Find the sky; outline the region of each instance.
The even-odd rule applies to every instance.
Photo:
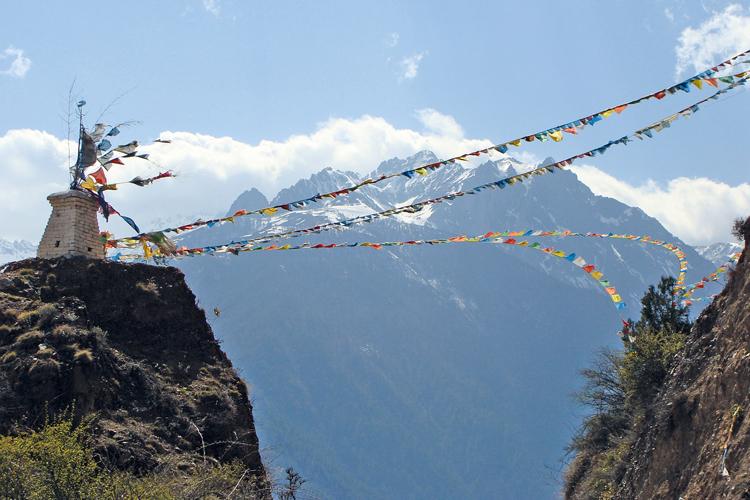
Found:
[[[118,3],[78,1],[60,3],[32,0],[3,5],[0,31],[0,238],[39,242],[51,210],[45,196],[67,188],[69,159],[75,156],[77,133],[76,102],[84,99],[84,125],[130,123],[116,139],[138,140],[152,161],[132,160],[107,172],[109,183],[150,176],[168,169],[179,175],[142,188],[130,184],[106,195],[110,204],[148,231],[226,214],[234,198],[255,186],[270,199],[282,188],[327,167],[367,174],[388,158],[405,158],[427,148],[445,159],[546,130],[668,87],[750,48],[750,1],[694,0],[530,2],[480,1],[317,1],[195,0]],[[743,86],[649,139],[611,148],[606,154],[574,164],[573,170],[594,192],[640,207],[686,243],[697,245],[733,240],[729,230],[734,217],[750,215],[748,116],[750,97]],[[651,99],[558,142],[530,143],[508,153],[528,163],[577,155],[649,125],[711,95],[706,87],[659,100]],[[121,238],[133,233],[118,217],[99,225]],[[171,139],[172,144],[145,145],[156,138]],[[734,72],[750,70],[747,63]]]

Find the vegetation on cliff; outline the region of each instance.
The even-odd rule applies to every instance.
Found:
[[[583,388],[574,394],[575,401],[591,410],[591,414],[585,419],[569,445],[567,452],[575,454],[575,458],[565,474],[565,499],[610,499],[627,468],[626,451],[656,392],[667,375],[671,361],[682,346],[691,326],[687,309],[673,302],[671,291],[675,283],[674,278],[663,277],[657,287],[651,286],[643,298],[640,319],[635,323],[631,320],[623,335],[623,350],[604,348],[598,352],[591,366],[580,371],[585,380]]]

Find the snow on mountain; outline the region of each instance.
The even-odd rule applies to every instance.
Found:
[[[695,247],[695,250],[702,256],[713,263],[717,267],[718,267],[727,262],[732,255],[742,251],[742,245],[733,242],[723,243],[713,243],[712,245]]]
[[[545,466],[555,464],[576,420],[568,394],[581,382],[576,372],[587,364],[593,349],[617,344],[621,318],[638,317],[642,293],[662,275],[677,275],[679,268],[675,255],[655,245],[618,239],[575,237],[527,237],[533,241],[582,256],[609,279],[628,304],[622,317],[603,288],[580,268],[542,252],[511,245],[471,243],[374,248],[356,247],[290,251],[248,252],[185,259],[177,262],[204,307],[222,311],[212,324],[229,355],[252,386],[261,443],[286,449],[277,462],[293,466],[323,498],[551,498],[554,492]],[[425,240],[509,230],[552,230],[643,235],[676,244],[684,250],[696,281],[716,268],[639,209],[594,194],[569,171],[556,171],[506,188],[465,195],[415,212],[286,240],[293,244]],[[534,168],[502,155],[473,169],[450,163],[426,176],[396,177],[334,199],[327,199],[270,217],[254,215],[182,235],[180,244],[190,247],[227,243],[376,212],[477,186]],[[326,169],[281,191],[269,205],[276,205],[347,187],[368,177]],[[435,162],[433,153],[422,152],[410,158],[385,160],[369,175],[374,178]],[[242,194],[229,211],[259,209],[266,203],[262,193],[250,190]]]
[[[11,241],[0,238],[0,265],[10,262],[17,261],[36,256],[36,252],[37,246],[25,240],[19,240]]]

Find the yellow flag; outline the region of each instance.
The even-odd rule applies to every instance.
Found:
[[[90,175],[85,181],[80,184],[81,185],[79,186],[92,191],[95,191],[95,182],[94,180]]]
[[[511,142],[507,144],[510,144],[514,146],[519,147],[520,147],[521,144],[521,140],[519,139]]]
[[[142,239],[141,241],[144,251],[144,255],[147,260],[149,259],[152,253],[151,250],[150,246],[146,243],[145,239]]]
[[[287,244],[283,246],[278,248],[278,250],[285,250],[291,248],[291,245],[289,244]]]
[[[417,173],[423,176],[427,176],[427,172],[425,168],[423,167],[413,170]]]
[[[691,81],[696,87],[702,90],[703,80],[701,79],[695,79]]]
[[[276,208],[270,207],[272,208],[267,208],[262,210],[262,212],[266,215],[272,216],[278,212],[278,209]]]
[[[517,243],[517,246],[523,246],[528,247],[528,245],[527,241],[523,241],[519,243]]]
[[[602,118],[607,118],[613,114],[614,110],[615,109],[610,109],[608,110],[603,112],[600,114],[604,117]]]
[[[234,218],[232,217],[228,217],[224,220],[226,220],[230,221],[233,225],[235,225]]]
[[[548,136],[554,140],[556,142],[560,142],[562,139],[562,131],[559,130],[555,132],[548,133]]]
[[[613,302],[617,303],[622,301],[621,296],[620,298],[619,294],[615,294],[611,295],[611,299],[612,297]]]
[[[558,250],[558,251],[551,252],[553,253],[551,254],[561,258],[565,257],[565,253],[562,251]]]
[[[592,272],[591,271],[591,276],[598,280],[604,275],[600,272],[596,270]]]
[[[108,185],[101,186],[100,190],[101,189],[103,191],[112,190],[116,190],[118,189],[116,184],[106,184]]]

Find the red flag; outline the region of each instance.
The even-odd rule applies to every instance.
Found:
[[[159,173],[155,178],[154,176],[153,180],[157,180],[163,178],[169,177],[173,177],[173,174],[170,172],[172,171],[165,171],[167,172]]]
[[[94,178],[98,184],[104,185],[107,184],[107,180],[104,171],[104,169],[100,167],[96,172],[90,174],[90,176]]]

